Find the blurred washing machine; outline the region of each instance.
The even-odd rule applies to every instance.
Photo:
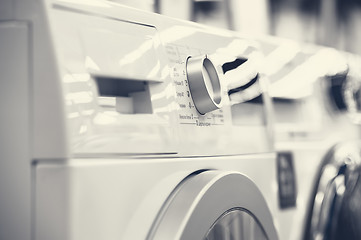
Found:
[[[0,91],[0,105],[2,112],[0,178],[0,239],[72,240],[121,239],[278,239],[272,215],[277,210],[277,196],[275,154],[273,147],[270,114],[270,100],[265,89],[264,75],[257,71],[260,54],[255,43],[244,39],[237,34],[138,10],[107,1],[95,0],[82,1],[72,0],[1,1],[0,8],[9,10],[0,23],[0,66],[2,77]]]
[[[331,49],[314,46],[304,45],[287,40],[276,38],[269,38],[262,41],[262,49],[266,56],[266,71],[270,80],[270,94],[273,98],[275,118],[275,138],[277,154],[277,163],[279,198],[279,211],[274,215],[280,225],[279,239],[342,239],[336,237],[339,216],[347,214],[340,214],[341,206],[347,205],[347,197],[343,198],[342,190],[352,196],[348,199],[355,200],[359,194],[357,190],[360,164],[360,151],[361,153],[359,120],[360,88],[359,73],[356,72],[361,58]],[[354,205],[355,216],[350,216],[356,225],[360,223],[360,203]]]
[[[311,195],[307,218],[307,223],[305,231],[304,239],[361,239],[361,231],[359,227],[361,220],[361,205],[359,200],[361,191],[361,153],[360,130],[359,126],[360,122],[360,94],[361,76],[360,71],[361,57],[347,53],[343,53],[342,57],[346,58],[348,69],[347,73],[337,74],[327,77],[327,93],[332,96],[333,109],[336,109],[342,113],[348,122],[342,125],[336,126],[338,132],[344,132],[346,124],[354,124],[354,135],[348,134],[327,152],[322,161],[319,168],[316,179],[316,184]]]

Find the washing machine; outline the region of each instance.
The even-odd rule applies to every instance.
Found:
[[[1,123],[0,200],[0,239],[66,240],[204,239],[279,239],[274,218],[277,208],[276,156],[273,145],[272,124],[270,112],[271,101],[267,93],[267,79],[258,66],[262,58],[257,43],[232,32],[174,19],[101,0],[6,0],[0,2],[0,56],[1,82],[0,93]]]
[[[264,39],[262,45],[268,64],[266,68],[270,81],[270,93],[274,102],[275,124],[275,144],[277,152],[277,172],[279,191],[279,211],[274,215],[279,221],[280,226],[279,239],[359,239],[360,235],[352,224],[359,225],[360,221],[360,205],[357,199],[359,186],[358,180],[360,165],[360,155],[361,149],[360,140],[359,112],[360,100],[359,96],[360,86],[360,57],[348,53],[344,53],[328,48],[297,43],[288,40],[270,37]],[[345,221],[346,228],[341,224]]]

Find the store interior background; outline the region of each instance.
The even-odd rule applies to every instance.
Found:
[[[298,41],[333,47],[337,49],[358,54],[361,54],[361,0],[111,0],[117,2],[141,9],[159,13],[173,17],[197,22],[212,26],[234,30],[250,36],[269,35],[292,39]]]

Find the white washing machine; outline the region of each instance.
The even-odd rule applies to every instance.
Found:
[[[342,216],[355,224],[360,224],[360,204],[354,204],[353,209],[355,217],[348,213],[340,214],[343,205],[348,205],[346,196],[342,201],[344,192],[354,197],[347,197],[354,200],[358,193],[357,189],[360,164],[360,151],[361,153],[359,118],[360,100],[359,96],[360,84],[360,57],[330,49],[314,46],[303,45],[287,40],[272,38],[262,40],[263,51],[269,64],[266,68],[270,81],[270,94],[273,98],[275,118],[275,138],[277,154],[277,165],[279,192],[279,211],[273,216],[280,221],[280,239],[360,239],[354,235],[346,235],[337,230],[341,224],[338,220]]]
[[[0,66],[1,78],[0,97],[1,119],[0,204],[0,239],[66,240],[177,239],[278,239],[273,216],[277,209],[277,192],[275,156],[269,115],[270,101],[264,86],[265,77],[257,69],[260,55],[255,44],[233,33],[138,10],[101,0],[32,0],[5,0],[0,2]]]
[[[360,73],[361,60],[360,56],[343,53],[348,66],[348,73],[338,74],[326,77],[326,97],[331,97],[331,110],[338,112],[334,115],[343,115],[344,121],[339,120],[332,126],[338,135],[340,140],[325,154],[319,167],[316,177],[315,185],[309,201],[304,239],[325,239],[323,240],[350,239],[355,240],[361,238],[361,232],[359,226],[361,222],[361,206],[360,202],[361,180],[361,153],[360,130],[360,97],[361,71]]]

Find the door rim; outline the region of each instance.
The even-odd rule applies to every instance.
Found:
[[[148,240],[169,239],[178,239],[182,240],[191,239],[203,239],[218,218],[231,209],[240,208],[244,209],[252,214],[262,229],[267,239],[278,239],[271,214],[263,195],[253,181],[241,173],[230,171],[207,170],[196,174],[192,174],[184,180],[178,186],[165,204],[147,237]]]

